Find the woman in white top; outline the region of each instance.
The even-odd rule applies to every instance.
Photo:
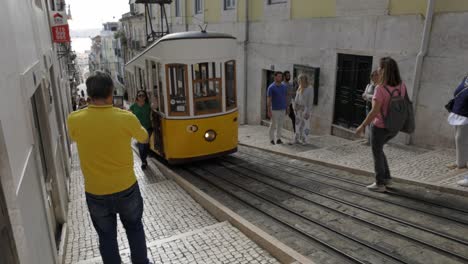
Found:
[[[377,83],[379,79],[379,75],[378,70],[375,70],[371,73],[370,78],[370,82],[366,87],[363,94],[362,93],[362,97],[366,102],[366,116],[370,113],[372,106],[372,99],[374,95],[375,91],[376,83]],[[370,125],[366,127],[367,140],[366,144],[370,145]]]
[[[310,122],[311,112],[313,105],[313,89],[310,88],[308,76],[304,74],[300,74],[298,78],[299,87],[296,93],[296,96],[294,102],[294,109],[296,117],[296,130],[294,143],[300,143],[304,145],[308,144],[308,137],[310,133]]]

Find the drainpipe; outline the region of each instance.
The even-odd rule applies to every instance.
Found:
[[[415,117],[417,113],[418,98],[420,87],[421,79],[423,62],[427,52],[430,40],[431,30],[433,19],[435,0],[428,0],[428,1],[424,26],[422,39],[421,43],[420,50],[417,56],[416,61],[414,72],[413,83],[413,90],[411,98],[413,102]],[[412,144],[413,140],[414,134],[410,134],[407,138],[407,144]]]
[[[188,6],[187,1],[189,0],[185,0],[184,2],[185,10],[184,18],[185,22],[185,31],[189,32],[187,31],[189,31],[188,12]]]
[[[244,124],[248,124],[248,110],[247,112],[248,106],[248,96],[247,92],[248,82],[248,53],[249,31],[249,1],[245,0],[245,29],[244,50],[244,119]]]

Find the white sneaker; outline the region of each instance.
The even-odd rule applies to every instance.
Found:
[[[458,185],[462,187],[468,187],[468,177],[465,177],[464,179],[457,182]]]
[[[385,185],[377,185],[377,183],[374,183],[368,186],[367,187],[368,190],[376,192],[386,192],[386,189]]]

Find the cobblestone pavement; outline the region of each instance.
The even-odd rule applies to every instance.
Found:
[[[364,143],[364,140],[359,140],[353,141],[329,135],[321,136],[311,136],[309,140],[310,144],[306,146],[299,145],[290,145],[286,143],[292,141],[293,135],[290,131],[283,130],[284,139],[286,144],[278,145],[270,145],[268,137],[268,127],[262,126],[241,126],[239,130],[239,141],[243,144],[252,146],[275,152],[284,153],[307,159],[316,160],[347,167],[366,171],[373,172],[373,161],[370,147]],[[389,162],[391,172],[393,177],[445,187],[468,192],[468,188],[459,187],[455,183],[468,173],[466,170],[450,170],[445,166],[455,162],[455,149],[440,149],[432,150],[392,143],[385,146],[385,152]]]
[[[154,263],[278,263],[276,260],[228,223],[219,223],[174,182],[166,179],[157,168],[152,166],[146,172],[140,169],[141,162],[135,154],[135,170],[140,186],[144,202],[144,211],[143,220],[150,255]],[[100,254],[98,248],[98,238],[90,219],[84,195],[83,177],[79,165],[79,161],[76,151],[74,151],[72,167],[73,169],[70,181],[70,199],[68,221],[68,235],[65,253],[65,263],[101,263]],[[118,220],[118,241],[124,263],[130,263],[128,242],[122,224]]]

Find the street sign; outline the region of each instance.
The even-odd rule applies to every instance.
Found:
[[[69,31],[69,26],[67,20],[67,16],[65,12],[55,12],[55,11],[51,13],[51,26],[53,41],[55,43],[66,43],[71,41]]]
[[[52,29],[53,42],[58,43],[65,43],[70,42],[69,26],[67,25],[62,25],[60,26],[53,26]]]

